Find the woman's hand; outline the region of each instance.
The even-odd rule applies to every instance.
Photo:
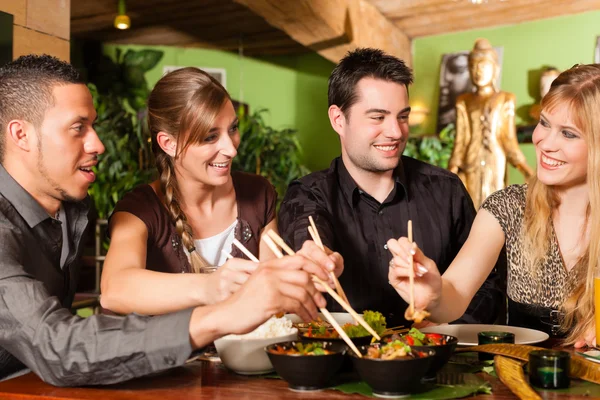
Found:
[[[254,271],[258,268],[259,264],[251,261],[239,258],[231,258],[214,272],[208,276],[209,284],[208,286],[210,293],[209,297],[212,304],[225,300],[238,290],[249,278]]]
[[[312,282],[311,274],[306,271],[317,267],[309,260],[300,256],[288,256],[283,258],[270,260],[262,263],[242,287],[222,304],[229,316],[227,330],[231,333],[239,334],[251,331],[272,316],[283,312],[296,313],[306,322],[318,318],[318,308],[327,306],[324,298],[317,290]]]
[[[596,338],[595,325],[593,325],[583,336],[583,337],[576,341],[574,345],[575,348],[590,347],[596,347]]]
[[[442,288],[442,280],[439,272],[434,262],[425,256],[415,243],[410,243],[407,238],[403,237],[397,240],[391,238],[387,243],[389,249],[393,256],[390,265],[388,277],[390,285],[394,287],[400,296],[408,303],[410,300],[410,292],[409,276],[410,258],[413,259],[415,294],[415,308],[418,310],[426,309],[437,304]]]

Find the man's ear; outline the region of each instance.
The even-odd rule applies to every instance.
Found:
[[[161,131],[157,133],[157,142],[160,147],[165,153],[174,158],[177,152],[177,141],[169,134]]]
[[[19,148],[20,149],[28,152],[37,145],[38,137],[33,126],[25,120],[12,120],[8,122],[6,129],[6,139],[7,148],[11,147],[9,143]]]
[[[337,132],[340,137],[344,137],[344,128],[347,122],[344,114],[342,110],[336,105],[331,105],[328,110],[329,119],[333,129]]]

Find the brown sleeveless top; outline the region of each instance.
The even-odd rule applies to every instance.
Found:
[[[148,232],[146,268],[153,271],[177,273],[193,271],[185,253],[180,236],[177,233],[175,226],[166,209],[152,188],[146,184],[137,187],[125,195],[117,204],[112,215],[118,212],[127,212],[136,216],[146,225]],[[231,173],[235,190],[238,213],[238,222],[235,229],[235,237],[251,252],[257,256],[259,248],[260,231],[275,218],[277,194],[273,186],[264,178],[258,175],[235,171]],[[234,246],[232,252],[233,257],[248,258]]]

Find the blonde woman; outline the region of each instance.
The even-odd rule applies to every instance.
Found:
[[[502,248],[506,246],[508,263],[507,290],[509,305],[509,324],[543,330],[555,337],[565,337],[565,343],[580,346],[595,344],[593,283],[600,259],[600,123],[597,116],[600,109],[600,64],[576,66],[560,74],[552,84],[549,93],[543,98],[540,120],[532,135],[537,157],[537,176],[532,178],[528,185],[514,185],[493,194],[481,205],[467,241],[449,268],[441,278],[435,264],[405,238],[387,242],[393,257],[389,274],[390,282],[402,297],[407,298],[409,256],[414,253],[416,280],[416,308],[427,308],[434,322],[452,321],[463,313],[473,296],[490,272]]]
[[[141,186],[126,195],[117,205],[109,223],[111,241],[102,276],[102,306],[119,313],[161,314],[203,304],[210,304],[223,300],[245,283],[258,264],[242,259],[243,255],[232,243],[236,238],[263,262],[275,257],[259,238],[270,229],[276,230],[276,192],[269,182],[257,175],[230,171],[240,140],[237,116],[228,93],[213,77],[196,68],[184,68],[165,75],[156,85],[148,99],[148,121],[159,178],[150,184]],[[331,270],[342,263],[339,255],[327,256],[309,242],[307,248],[312,258]],[[226,253],[231,253],[235,258],[227,261]],[[212,274],[199,273],[215,270]]]

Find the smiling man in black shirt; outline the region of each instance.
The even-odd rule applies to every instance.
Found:
[[[408,86],[413,81],[412,72],[402,61],[379,50],[364,48],[349,53],[334,69],[329,80],[329,119],[341,142],[342,155],[332,161],[329,169],[313,173],[290,184],[279,214],[279,228],[285,240],[298,250],[308,238],[308,216],[313,216],[324,245],[343,255],[345,266],[340,281],[352,306],[359,311],[369,309],[382,312],[388,318],[388,326],[407,324],[403,316],[407,305],[388,282],[388,272],[391,255],[386,246],[387,239],[407,236],[407,221],[412,219],[414,239],[427,256],[435,260],[442,273],[450,264],[467,238],[475,213],[472,201],[459,178],[448,171],[402,155],[409,135],[408,121],[410,112]],[[494,276],[490,276],[461,320],[465,322],[493,323],[497,317],[503,295]],[[333,310],[340,307],[330,301],[329,308]]]

